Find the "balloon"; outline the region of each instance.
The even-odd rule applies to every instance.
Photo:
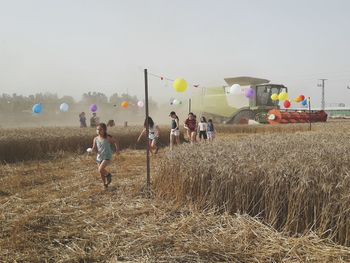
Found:
[[[275,93],[271,95],[271,99],[274,101],[277,101],[279,96],[277,95],[279,94]]]
[[[60,108],[60,111],[63,112],[67,112],[69,109],[69,105],[66,103],[62,103],[59,108]]]
[[[138,104],[137,102],[138,107],[142,108],[143,106],[144,108],[144,102],[142,101],[138,101]]]
[[[91,104],[90,107],[90,111],[92,112],[96,112],[97,110],[97,105],[95,104]]]
[[[284,108],[288,108],[292,105],[291,104],[289,100],[285,100],[283,104],[284,106]]]
[[[121,104],[121,107],[126,108],[128,108],[129,104],[127,101],[123,101]]]
[[[173,105],[179,105],[180,103],[180,101],[176,99],[173,100]]]
[[[35,104],[34,104],[32,108],[33,113],[40,113],[42,110],[42,105],[39,103]]]
[[[299,95],[299,96],[301,99],[301,101],[304,101],[305,100],[305,96],[303,95]]]
[[[288,98],[288,93],[284,92],[283,92],[278,95],[278,99],[281,101],[289,99]]]
[[[305,99],[300,103],[304,106],[307,106],[308,104],[307,99]]]
[[[230,94],[237,95],[243,94],[242,93],[241,86],[238,84],[233,84],[230,88]]]
[[[254,89],[253,89],[249,87],[250,88],[246,88],[245,91],[245,96],[248,98],[252,98],[255,94],[255,93]]]
[[[176,92],[185,92],[187,88],[187,83],[184,79],[180,78],[177,78],[173,83],[173,88],[174,88]]]
[[[295,103],[296,101],[297,103],[302,101],[300,96],[298,96],[294,99]]]

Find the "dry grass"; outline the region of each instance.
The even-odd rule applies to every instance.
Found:
[[[252,216],[257,216],[275,228],[289,234],[315,232],[320,236],[330,238],[340,244],[350,246],[350,212],[349,208],[350,200],[350,133],[348,132],[350,125],[345,123],[331,126],[325,126],[323,131],[319,131],[307,133],[256,135],[252,135],[238,141],[234,141],[228,136],[213,144],[197,145],[193,148],[183,146],[166,156],[159,166],[158,173],[155,184],[159,196],[174,199],[181,204],[192,204],[201,209],[213,208],[232,213],[247,213]]]
[[[332,244],[328,241],[322,240],[312,234],[296,238],[287,237],[249,216],[219,214],[212,211],[200,212],[187,207],[178,207],[172,202],[155,198],[146,199],[140,191],[144,183],[144,154],[139,151],[129,150],[122,153],[118,161],[110,167],[114,175],[112,187],[107,191],[103,191],[95,170],[96,168],[92,157],[84,156],[67,156],[51,162],[45,161],[17,164],[10,164],[2,166],[0,177],[0,206],[1,210],[0,231],[0,259],[5,262],[228,262],[350,262],[350,249]],[[152,163],[159,161],[157,156]]]
[[[6,163],[28,160],[49,159],[57,155],[57,153],[69,152],[74,153],[83,153],[87,147],[91,147],[92,141],[95,134],[95,128],[89,128],[83,129],[71,127],[42,127],[40,128],[27,128],[5,129],[0,129],[0,162]],[[290,133],[307,130],[308,124],[297,124],[295,125],[277,125],[273,126],[269,125],[216,125],[218,133],[229,134],[266,133],[278,132],[281,133]],[[145,143],[136,143],[137,138],[142,129],[142,126],[131,126],[126,128],[122,127],[113,127],[108,130],[110,134],[118,138],[121,149],[144,149]],[[169,142],[169,126],[161,126],[162,134],[159,142],[161,146],[167,146]],[[183,130],[181,138],[183,141]],[[314,127],[316,130],[317,124]]]
[[[343,237],[347,230],[340,228],[347,224],[349,218],[343,204],[349,201],[348,177],[342,177],[348,166],[341,164],[350,157],[343,154],[347,147],[348,133],[341,137],[335,130],[347,132],[348,126],[327,127],[322,132],[284,134],[282,142],[279,134],[261,135],[249,135],[222,133],[215,145],[197,145],[193,148],[179,147],[171,154],[162,148],[159,155],[152,157],[152,172],[158,167],[159,176],[153,183],[156,191],[153,198],[146,198],[142,190],[145,182],[145,151],[125,150],[110,167],[114,177],[109,191],[104,191],[97,173],[93,156],[60,152],[55,159],[0,165],[0,262],[7,262],[303,262],[350,262],[350,248],[334,244],[328,239],[321,239],[312,232],[308,232],[301,236],[290,237],[289,233],[282,233],[261,222],[258,218],[234,213],[240,210],[228,205],[233,196],[238,199],[233,204],[248,208],[246,212],[255,211],[251,202],[257,200],[257,207],[262,204],[258,197],[262,193],[266,194],[264,201],[267,208],[271,199],[276,201],[268,214],[265,209],[259,216],[272,216],[287,195],[291,211],[299,212],[297,219],[308,224],[312,196],[317,201],[315,213],[322,219],[332,211],[336,211],[332,224],[339,226],[333,233],[340,233],[338,237]],[[317,144],[308,150],[307,137]],[[185,181],[186,176],[191,172],[197,180]],[[293,179],[289,188],[285,186],[289,176]],[[325,153],[339,153],[327,159]],[[258,165],[249,165],[260,160],[266,161]],[[229,191],[235,183],[237,192]],[[280,171],[280,179],[276,180],[276,171]],[[304,166],[309,162],[311,167],[305,171]],[[319,151],[319,145],[330,146]],[[298,161],[302,169],[294,169]],[[270,183],[272,192],[265,191]],[[204,168],[212,166],[210,173]],[[323,181],[323,189],[317,184]],[[320,158],[326,163],[320,165]],[[250,195],[255,189],[256,195]],[[299,177],[304,173],[305,179]]]
[[[69,152],[74,153],[84,153],[87,148],[91,147],[93,138],[96,136],[96,130],[93,128],[88,128],[84,129],[68,127],[45,127],[40,128],[30,128],[8,129],[0,129],[0,162],[12,162],[28,160],[49,159],[57,155],[57,153]],[[142,129],[141,126],[126,127],[108,128],[109,133],[117,138],[121,149],[143,149],[146,145],[143,143],[135,143]],[[167,134],[163,135],[160,140],[160,145],[167,145],[169,140]]]

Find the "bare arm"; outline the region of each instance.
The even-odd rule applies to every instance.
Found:
[[[144,128],[138,138],[137,141],[138,143],[140,141],[142,136],[145,134],[146,130],[146,128]]]
[[[157,124],[156,129],[156,136],[159,137],[160,137],[161,132],[159,127]]]
[[[97,139],[96,136],[93,140],[92,152],[97,151],[96,140]]]
[[[116,150],[116,154],[119,154],[119,144],[117,139],[111,136],[109,138],[109,142],[113,145],[114,145]]]

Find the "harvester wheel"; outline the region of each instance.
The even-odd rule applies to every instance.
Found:
[[[231,119],[232,120],[228,123],[235,124],[248,124],[248,121],[251,120],[255,120],[255,113],[253,111],[249,110],[243,110],[239,112]]]

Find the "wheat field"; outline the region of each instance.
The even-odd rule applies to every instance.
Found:
[[[348,245],[349,163],[349,124],[340,124],[315,125],[312,132],[291,129],[287,126],[274,128],[261,127],[258,133],[252,128],[248,131],[241,127],[219,127],[216,141],[212,144],[183,145],[170,152],[167,147],[161,148],[158,155],[151,156],[152,196],[144,192],[146,179],[145,150],[126,147],[109,168],[113,175],[112,184],[108,191],[103,190],[93,157],[75,150],[54,150],[48,158],[1,164],[0,173],[0,262],[350,262],[350,249]],[[55,132],[53,127],[51,132],[41,139],[49,138]],[[53,144],[60,144],[57,139],[47,140]],[[90,130],[86,136],[90,138],[95,134]],[[70,131],[62,128],[59,133],[64,134]],[[134,134],[138,134],[141,128],[136,126]],[[1,139],[6,137],[6,132],[1,134]],[[18,133],[28,134],[18,129]],[[281,131],[272,129],[286,129]]]

